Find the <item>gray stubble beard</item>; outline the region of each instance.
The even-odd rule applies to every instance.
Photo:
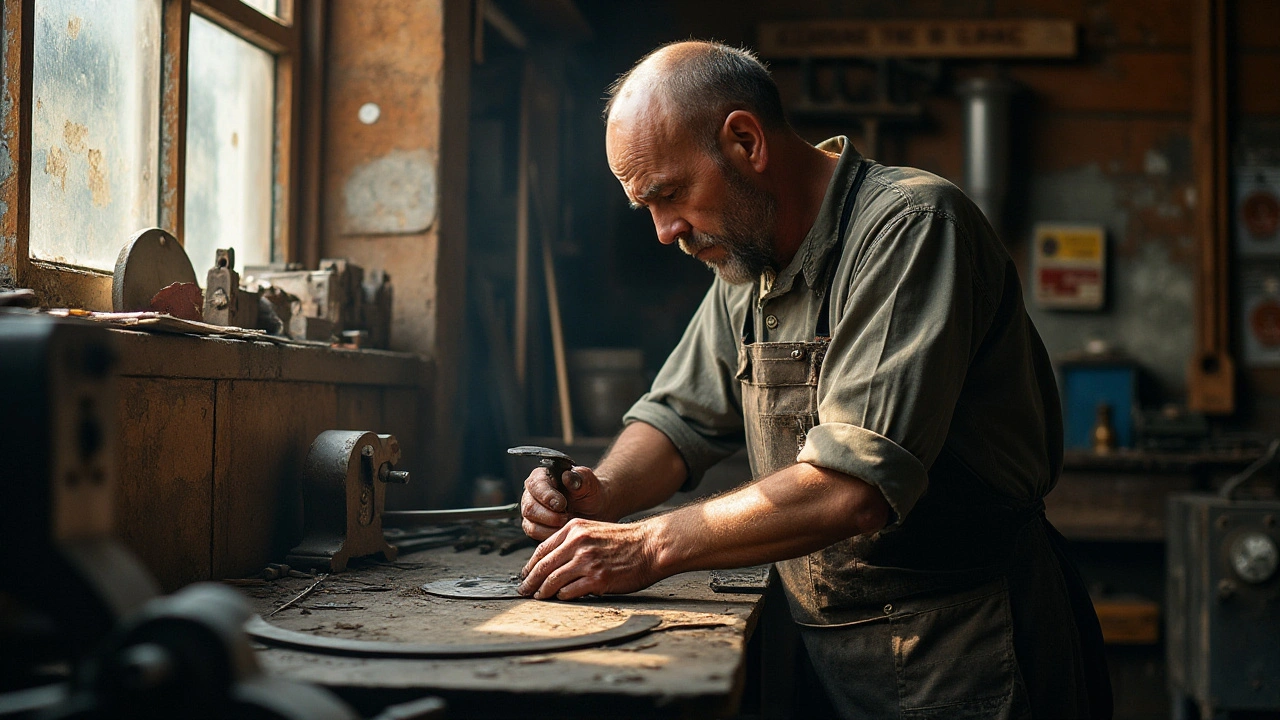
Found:
[[[723,236],[710,235],[694,230],[679,240],[680,248],[691,256],[708,247],[721,246],[726,250],[726,257],[716,262],[703,261],[721,279],[727,283],[737,285],[756,281],[765,270],[774,265],[774,230],[776,219],[776,201],[771,195],[751,184],[723,159],[716,160],[728,185],[728,196],[722,222],[724,229]]]

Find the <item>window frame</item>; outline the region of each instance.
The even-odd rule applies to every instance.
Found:
[[[321,61],[326,3],[322,0],[279,0],[279,17],[270,16],[238,0],[162,0],[157,224],[184,242],[185,177],[190,19],[193,13],[272,54],[276,61],[273,156],[272,262],[306,262],[318,260],[319,198]],[[6,162],[11,171],[0,177],[0,200],[7,209],[0,218],[0,285],[35,288],[43,305],[111,310],[111,272],[31,258],[29,240],[31,197],[32,124],[35,0],[1,0],[0,31],[4,36],[2,97],[7,111],[0,115],[0,166]],[[314,181],[304,188],[301,182],[304,163]],[[198,278],[208,269],[197,259],[191,259]],[[315,119],[304,123],[302,110],[304,102]]]

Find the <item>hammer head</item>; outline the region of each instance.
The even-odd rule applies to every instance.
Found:
[[[537,458],[542,466],[548,468],[557,482],[563,473],[569,470],[576,464],[567,454],[554,449],[537,446],[519,446],[507,449],[508,454],[522,456],[527,456]]]

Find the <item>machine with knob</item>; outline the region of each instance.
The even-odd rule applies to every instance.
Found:
[[[1280,439],[1248,469],[1227,481],[1218,493],[1191,493],[1169,496],[1167,517],[1166,646],[1170,687],[1176,703],[1175,713],[1210,718],[1234,711],[1280,711],[1280,565],[1280,504],[1275,493],[1245,493],[1246,482],[1262,478],[1280,450]]]

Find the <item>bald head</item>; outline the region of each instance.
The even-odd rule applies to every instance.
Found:
[[[728,114],[736,110],[744,110],[756,116],[766,130],[783,130],[787,125],[777,87],[768,71],[751,52],[705,41],[682,41],[661,46],[648,54],[610,86],[604,115],[607,122],[628,124],[637,120],[665,123],[674,133],[684,134],[705,150],[716,156],[718,130]]]

